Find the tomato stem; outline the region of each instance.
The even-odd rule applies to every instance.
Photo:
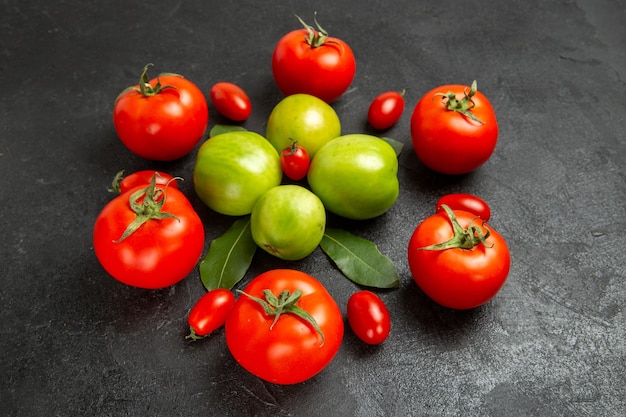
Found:
[[[474,220],[480,217],[476,217],[465,229],[460,225],[452,209],[448,206],[444,204],[441,207],[445,212],[450,221],[453,231],[453,237],[447,241],[420,248],[420,250],[443,250],[456,248],[465,249],[471,249],[480,244],[490,248],[494,245],[488,245],[486,240],[490,235],[490,231],[487,227],[487,233],[483,233],[481,226],[472,224]],[[483,221],[482,226],[486,223]]]
[[[297,14],[296,17],[308,32],[305,38],[307,44],[314,48],[324,45],[328,36],[328,32],[321,27],[316,18],[318,12],[314,12],[314,20],[317,30],[303,21]]]
[[[448,110],[455,111],[480,124],[485,124],[470,111],[475,105],[472,99],[477,90],[477,83],[475,79],[472,83],[469,91],[464,90],[464,97],[459,100],[454,92],[450,91],[446,93],[438,93],[434,96],[442,96],[442,102]]]
[[[129,198],[129,204],[131,208],[136,214],[135,220],[129,224],[120,238],[114,242],[118,243],[122,241],[133,233],[149,220],[160,220],[168,218],[179,220],[176,216],[170,213],[161,211],[165,203],[166,193],[164,189],[158,188],[156,186],[157,173],[155,172],[148,187],[136,191],[131,194]]]
[[[147,74],[148,69],[155,65],[149,62],[143,69],[140,79],[139,84],[139,88],[135,88],[134,90],[140,93],[145,97],[153,96],[161,92],[166,89],[176,89],[176,87],[169,85],[162,86],[159,76],[157,78],[157,82],[154,87],[150,84],[150,80]]]
[[[253,296],[241,290],[237,291],[258,303],[263,309],[266,314],[270,316],[274,316],[274,320],[270,326],[270,331],[278,320],[281,314],[293,314],[309,323],[321,337],[321,347],[324,343],[324,336],[321,329],[312,315],[297,305],[297,303],[303,294],[301,290],[297,289],[292,293],[288,290],[283,290],[277,298],[268,288],[262,291],[265,299]]]

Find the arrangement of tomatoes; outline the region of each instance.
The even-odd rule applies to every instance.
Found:
[[[303,182],[320,197],[320,208],[353,220],[369,219],[387,211],[399,195],[397,151],[379,138],[363,134],[341,135],[341,120],[331,105],[345,93],[355,77],[355,56],[346,42],[329,36],[314,17],[315,28],[298,19],[305,28],[286,33],[274,47],[271,70],[277,87],[285,96],[269,115],[265,136],[239,128],[208,138],[198,149],[193,175],[196,194],[209,208],[223,215],[244,216],[260,212],[261,196],[281,186],[284,175],[291,180]],[[344,336],[343,311],[321,281],[296,269],[272,269],[254,277],[242,291],[213,287],[195,303],[188,316],[189,339],[200,340],[224,327],[225,341],[234,360],[255,376],[274,384],[296,384],[310,379],[325,369],[337,354]],[[198,263],[205,244],[205,225],[177,184],[178,177],[147,168],[124,176],[123,170],[114,178],[112,190],[118,194],[98,213],[93,230],[93,246],[98,261],[112,277],[129,286],[150,289],[172,286],[191,274]],[[416,285],[435,302],[450,309],[472,309],[487,303],[500,291],[508,276],[511,258],[505,239],[488,224],[492,210],[484,199],[469,193],[445,194],[436,202],[434,212],[418,223],[407,245],[407,261]],[[209,115],[206,98],[198,86],[178,74],[162,74],[152,80],[146,75],[152,64],[145,65],[138,84],[123,90],[114,103],[113,123],[120,140],[134,154],[151,161],[172,161],[188,155],[207,133]],[[415,105],[410,122],[411,141],[418,160],[431,170],[448,175],[466,174],[482,166],[495,151],[498,131],[494,108],[474,82],[469,86],[446,83],[427,92]],[[378,345],[386,341],[391,331],[391,314],[381,297],[371,290],[358,290],[350,296],[344,310],[352,333],[365,344]],[[244,122],[252,114],[252,101],[244,90],[232,82],[220,81],[212,85],[208,93],[217,113],[234,122]],[[371,101],[365,117],[372,129],[384,131],[399,123],[405,108],[404,91],[383,91]],[[277,223],[286,223],[284,214],[272,212],[273,202],[269,210]],[[256,221],[251,224],[253,239],[264,229]],[[363,198],[365,189],[377,199]]]

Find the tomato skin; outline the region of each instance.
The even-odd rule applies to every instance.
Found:
[[[391,325],[390,315],[386,306],[379,296],[370,291],[364,290],[355,293],[349,298],[347,306],[347,315],[350,326],[353,331],[359,339],[368,344],[374,345],[381,344],[389,336]]]
[[[151,96],[146,96],[135,90],[139,85],[127,89],[118,96],[113,109],[113,120],[115,129],[120,139],[127,148],[140,157],[151,160],[164,161],[170,161],[178,159],[188,154],[196,145],[204,135],[208,124],[208,109],[205,97],[202,92],[195,84],[179,75],[164,75],[149,81],[150,85],[154,88],[159,80],[163,86],[171,86],[175,88],[164,88],[158,93]]]
[[[210,92],[210,98],[218,112],[225,117],[231,120],[239,122],[246,120],[250,116],[252,109],[251,101],[245,91],[237,85],[229,82],[218,82],[211,87]]]
[[[471,111],[483,124],[478,123],[455,111],[448,110],[439,95],[452,91],[459,101],[470,88],[463,85],[445,85],[433,89],[425,94],[418,102],[413,111],[411,119],[411,133],[414,150],[419,159],[429,168],[440,173],[455,175],[468,173],[476,169],[487,161],[495,150],[498,134],[498,127],[494,110],[490,102],[481,92],[477,91],[472,99],[475,104]]]
[[[153,170],[141,170],[143,171],[138,171],[123,177],[119,184],[119,192],[124,193],[129,190],[136,187],[149,185],[153,176],[157,173],[156,184],[163,186],[167,185],[172,188],[178,188],[177,182],[171,174]]]
[[[280,156],[281,166],[286,176],[295,181],[301,180],[307,175],[310,165],[310,158],[308,152],[301,146],[295,143],[293,145],[282,150]]]
[[[233,294],[230,290],[222,288],[217,288],[206,293],[199,299],[191,310],[188,317],[188,322],[191,333],[188,337],[194,339],[205,337],[211,333],[224,325],[228,316],[235,304],[235,298]]]
[[[453,231],[449,218],[444,211],[428,216],[418,225],[409,241],[408,250],[408,263],[414,279],[423,292],[436,302],[446,307],[459,310],[475,308],[486,303],[496,295],[506,281],[510,267],[510,253],[504,238],[486,223],[476,222],[475,214],[459,210],[453,210],[460,225],[465,228],[473,221],[485,233],[489,230],[492,234],[485,240],[490,247],[480,244],[470,249],[420,250],[420,248],[446,241],[452,237]]]
[[[403,94],[395,91],[388,91],[381,94],[374,98],[369,107],[368,112],[368,123],[375,129],[380,130],[384,130],[389,128],[398,122],[404,111],[405,105]]]
[[[323,370],[335,356],[342,342],[344,327],[342,313],[332,297],[320,282],[311,276],[297,270],[275,269],[263,273],[252,280],[243,291],[248,294],[257,297],[263,297],[263,290],[268,289],[277,295],[284,290],[293,291],[299,289],[304,293],[297,304],[314,318],[324,334],[324,341],[322,345],[320,335],[304,320],[292,314],[282,314],[270,330],[274,317],[268,316],[257,302],[244,295],[240,295],[226,322],[225,332],[227,345],[235,360],[244,368],[261,379],[277,384],[296,384],[309,379]]]
[[[298,93],[303,93],[313,95],[329,103],[336,101],[347,89],[353,81],[356,70],[356,63],[353,52],[347,43],[337,38],[328,37],[323,45],[314,48],[306,42],[307,29],[300,29],[289,32],[280,39],[275,47],[272,58],[272,72],[276,83],[280,90],[287,96]]]
[[[158,220],[149,220],[122,241],[118,241],[128,226],[137,216],[128,203],[131,194],[145,187],[139,186],[117,196],[106,205],[97,217],[94,225],[93,238],[94,251],[100,263],[109,274],[122,283],[140,288],[153,289],[168,287],[180,281],[190,273],[198,261],[203,250],[205,234],[201,220],[184,194],[175,188],[156,187],[166,192],[166,200],[161,211],[175,215],[179,219],[169,218]]]
[[[446,205],[454,210],[463,210],[474,214],[485,221],[489,221],[491,213],[489,205],[484,200],[477,196],[471,194],[461,193],[455,193],[453,194],[448,194],[441,197],[436,204],[436,212],[442,211],[442,205]]]

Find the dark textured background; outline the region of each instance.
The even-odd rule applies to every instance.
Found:
[[[0,5],[0,233],[0,416],[231,416],[248,415],[299,416],[320,415],[343,416],[622,416],[626,401],[625,333],[626,125],[626,3],[620,0],[360,1],[102,1],[1,0]],[[185,341],[187,312],[204,291],[197,270],[181,283],[160,291],[139,290],[122,285],[103,272],[94,255],[91,239],[94,219],[111,196],[106,189],[117,170],[162,169],[188,179],[181,185],[206,223],[207,245],[233,222],[204,208],[194,194],[191,179],[195,152],[175,163],[158,164],[136,158],[118,141],[111,122],[112,103],[122,88],[135,83],[143,65],[154,62],[158,71],[182,73],[207,93],[214,82],[227,80],[243,86],[254,103],[253,115],[243,126],[263,134],[270,110],[282,97],[272,79],[270,61],[274,45],[284,33],[299,27],[295,13],[310,21],[316,9],[323,27],[350,44],[357,58],[357,75],[351,87],[334,106],[341,119],[344,133],[369,132],[365,119],[369,101],[381,91],[407,88],[407,109],[400,123],[384,134],[406,143],[400,158],[401,195],[395,207],[375,220],[343,226],[372,241],[397,264],[401,279],[400,289],[379,292],[391,311],[394,325],[389,339],[380,347],[366,347],[348,329],[339,355],[320,375],[300,385],[278,386],[262,382],[239,367],[226,349],[223,330],[196,344]],[[476,310],[460,312],[444,309],[427,299],[410,279],[405,248],[415,226],[433,211],[436,199],[448,192],[474,192],[491,203],[494,227],[507,238],[513,258],[508,281],[495,299]],[[500,128],[499,144],[492,158],[475,173],[449,178],[426,170],[416,159],[410,142],[409,121],[414,104],[428,89],[445,83],[470,83],[473,79],[495,106]],[[323,281],[342,308],[357,287],[338,272],[319,249],[302,262],[284,263],[259,252],[244,282],[270,268],[288,266],[306,271]],[[210,125],[222,122],[211,106]]]

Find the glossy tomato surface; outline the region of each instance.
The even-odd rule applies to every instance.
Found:
[[[274,317],[265,313],[261,305],[244,294],[240,295],[226,322],[225,332],[227,345],[235,360],[244,368],[261,379],[278,384],[295,384],[309,379],[324,369],[335,356],[342,342],[344,327],[342,314],[334,299],[317,279],[300,271],[287,269],[277,269],[263,273],[252,280],[243,291],[249,295],[260,298],[264,297],[263,291],[267,289],[277,296],[286,289],[292,293],[299,288],[303,294],[297,304],[314,318],[323,334],[323,340],[314,327],[301,318],[293,314],[282,314],[274,324]]]
[[[272,56],[272,70],[275,81],[280,90],[287,96],[298,93],[310,94],[330,103],[334,102],[345,92],[352,82],[356,72],[356,63],[354,55],[347,43],[337,38],[329,37],[319,46],[312,46],[307,41],[307,29],[300,29],[289,32],[278,41]]]
[[[414,150],[418,158],[429,168],[440,173],[456,175],[468,173],[476,169],[486,162],[495,150],[498,134],[498,126],[494,110],[490,102],[480,91],[476,91],[471,99],[473,103],[470,112],[481,122],[473,120],[467,116],[456,111],[449,110],[446,106],[449,101],[445,96],[450,91],[456,96],[456,100],[461,100],[470,91],[470,87],[462,85],[444,85],[427,92],[418,102],[413,111],[411,119],[411,133]]]
[[[211,87],[210,92],[210,98],[218,113],[231,120],[240,122],[246,120],[250,115],[252,111],[252,107],[251,100],[243,89],[234,83],[226,82],[218,82]]]
[[[423,292],[436,302],[446,307],[457,309],[469,309],[477,307],[487,302],[497,294],[505,282],[510,268],[510,253],[504,238],[486,223],[476,219],[475,214],[459,210],[453,210],[459,224],[465,229],[470,224],[480,228],[484,235],[488,230],[490,234],[486,239],[487,245],[479,244],[470,249],[457,248],[438,250],[423,250],[428,246],[448,241],[454,234],[450,219],[445,212],[440,212],[428,217],[418,225],[409,241],[408,250],[408,263],[414,279]]]
[[[141,186],[145,187],[149,185],[154,175],[156,175],[156,184],[163,186],[167,185],[169,187],[178,188],[178,184],[172,175],[164,172],[152,170],[142,170],[130,174],[121,178],[117,186],[118,193],[124,193],[129,190],[136,187]]]
[[[208,123],[208,109],[205,97],[202,92],[194,83],[179,75],[163,75],[147,82],[149,94],[142,93],[139,84],[125,90],[118,96],[113,109],[113,120],[115,129],[123,144],[136,155],[149,160],[170,161],[178,159],[190,153],[205,133]]]
[[[446,205],[454,210],[463,210],[474,214],[485,221],[489,221],[491,216],[491,211],[488,203],[476,195],[464,193],[455,193],[442,196],[436,203],[436,212],[443,211],[442,206]]]
[[[374,98],[369,107],[368,112],[368,122],[374,129],[383,130],[390,128],[400,119],[404,111],[405,103],[403,93],[392,91],[381,93],[381,94]]]
[[[191,310],[188,317],[188,322],[191,332],[188,338],[194,339],[203,338],[224,325],[227,318],[235,303],[235,299],[234,295],[230,290],[223,288],[218,288],[209,291],[200,298]]]
[[[367,344],[377,345],[385,341],[390,333],[391,325],[391,321],[389,312],[386,306],[380,297],[371,291],[364,290],[354,293],[349,299],[347,305],[347,314],[349,325],[357,337]]]
[[[129,203],[132,196],[137,192],[146,188],[139,186],[117,196],[105,206],[96,219],[93,234],[93,241],[95,253],[100,263],[109,274],[121,282],[136,287],[151,289],[168,287],[180,281],[190,273],[198,261],[203,250],[205,234],[202,222],[188,200],[178,189],[158,186],[156,188],[166,196],[161,211],[172,214],[175,218],[152,219],[145,222],[131,234],[120,241],[127,228],[138,216]]]
[[[294,141],[293,145],[282,150],[280,157],[281,164],[283,171],[287,177],[295,181],[298,181],[306,177],[310,166],[310,158],[308,153],[305,148],[295,142]]]

